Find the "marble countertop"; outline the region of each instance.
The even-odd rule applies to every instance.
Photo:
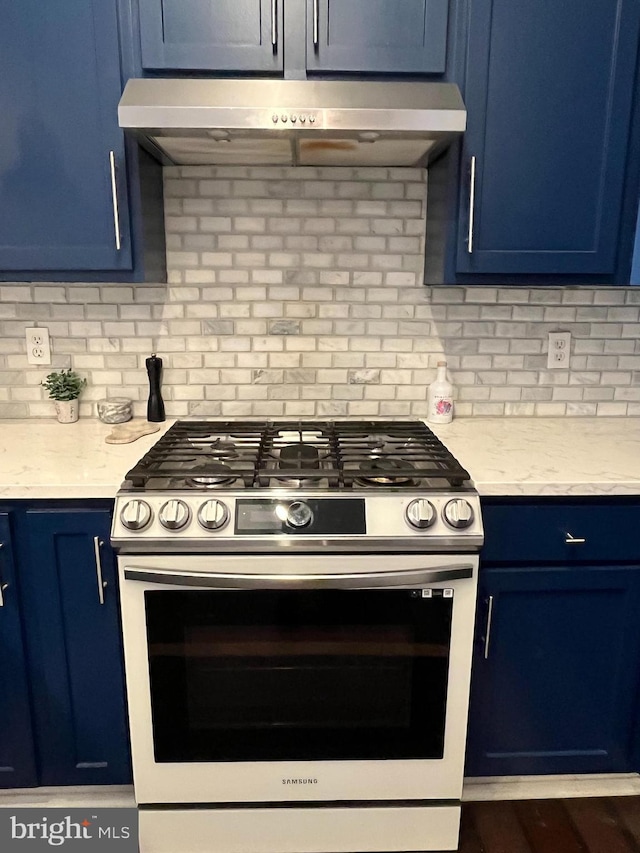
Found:
[[[640,418],[461,418],[448,425],[433,426],[434,431],[471,475],[481,495],[507,496],[548,495],[640,495]],[[82,419],[76,424],[62,425],[53,420],[0,420],[0,499],[111,498],[119,488],[125,474],[156,441],[173,421],[162,423],[160,433],[149,435],[125,445],[108,445],[103,441],[113,428],[94,419]]]
[[[144,436],[129,444],[113,445],[104,442],[114,426],[87,417],[73,424],[61,424],[52,419],[0,420],[0,499],[113,498],[120,486],[125,474],[153,445],[169,426],[170,422],[162,423],[160,432]]]
[[[470,472],[480,494],[485,496],[640,495],[640,418],[465,418],[455,420],[449,425],[432,426],[433,430],[454,455]]]

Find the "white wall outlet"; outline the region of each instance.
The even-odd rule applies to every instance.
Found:
[[[25,329],[28,363],[34,365],[51,365],[51,352],[49,332],[47,328],[39,327],[30,327]]]
[[[568,369],[570,361],[571,332],[549,332],[548,339],[548,350],[547,369]]]

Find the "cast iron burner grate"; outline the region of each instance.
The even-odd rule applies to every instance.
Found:
[[[317,489],[380,488],[409,488],[422,490],[463,487],[471,477],[429,428],[419,421],[384,422],[380,421],[244,421],[237,422],[177,421],[127,474],[124,486],[132,489],[247,488],[290,488],[294,486]]]

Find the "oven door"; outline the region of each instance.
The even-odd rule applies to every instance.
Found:
[[[477,572],[477,556],[387,554],[359,556],[132,556],[119,558],[125,653],[136,798],[141,803],[191,803],[426,799],[459,799],[461,794]]]

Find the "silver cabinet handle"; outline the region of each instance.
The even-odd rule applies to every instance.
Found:
[[[319,46],[319,5],[318,0],[313,0],[313,43],[316,48]]]
[[[124,573],[125,579],[172,585],[199,586],[213,588],[271,589],[310,589],[317,588],[352,589],[378,587],[396,587],[404,585],[420,585],[443,581],[472,578],[474,568],[470,565],[454,565],[440,568],[414,569],[395,572],[384,572],[319,575],[306,575],[294,574],[282,575],[202,573],[192,572],[176,573],[150,568],[125,568]]]
[[[0,582],[0,607],[5,606],[4,595],[4,591],[8,588],[9,584]],[[4,549],[4,543],[0,542],[0,549]]]
[[[484,659],[487,660],[489,656],[490,642],[492,624],[494,596],[489,596],[488,602],[487,618],[484,645]]]
[[[475,198],[476,166],[476,156],[472,156],[470,163],[470,179],[469,202],[469,217],[467,245],[468,253],[472,253],[473,249]]]
[[[271,0],[271,39],[273,48],[277,47],[278,39],[277,14],[277,0]]]
[[[121,241],[119,215],[118,197],[117,193],[116,174],[115,154],[112,149],[109,153],[112,198],[115,238],[115,244],[117,252],[121,250]]]
[[[572,533],[566,532],[565,535],[565,544],[583,544],[587,542],[585,538],[579,538],[573,537]]]
[[[107,582],[103,580],[100,549],[104,542],[97,536],[93,538],[94,544],[94,548],[96,571],[98,590],[99,605],[104,605],[105,601],[104,594],[104,590],[107,586]]]

